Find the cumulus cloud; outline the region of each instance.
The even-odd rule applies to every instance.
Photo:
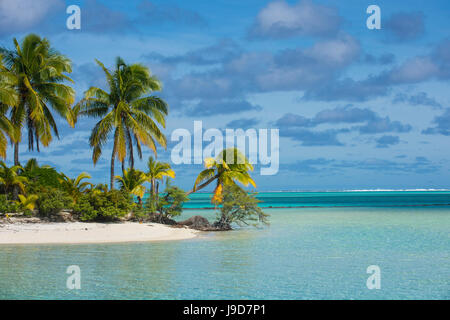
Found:
[[[385,27],[393,36],[395,40],[405,41],[409,40],[413,40],[419,37],[423,34],[425,29],[424,18],[424,14],[421,12],[416,12],[408,13],[404,12],[400,12],[392,15],[385,23]]]
[[[313,173],[322,172],[335,172],[342,173],[345,169],[381,172],[392,174],[394,173],[398,174],[400,173],[407,174],[414,173],[423,174],[435,172],[440,169],[440,166],[432,162],[426,158],[420,156],[411,161],[397,161],[375,158],[370,158],[359,160],[343,160],[324,158],[323,157],[311,159],[301,160],[294,163],[287,164],[283,164],[280,166],[280,170],[286,170],[298,172]]]
[[[292,140],[301,142],[301,145],[306,146],[345,146],[338,138],[338,134],[348,132],[348,129],[332,129],[320,131],[316,131],[304,129],[296,127],[285,127],[280,129],[280,136],[285,137],[291,138]]]
[[[95,0],[87,0],[81,8],[82,12],[82,31],[95,32],[93,33],[104,32],[123,32],[127,31],[131,29],[132,23],[128,16],[121,12],[117,10],[112,9],[108,6],[103,4],[99,1]]]
[[[398,136],[386,135],[385,135],[381,137],[377,139],[376,138],[377,148],[386,148],[393,145],[399,144],[400,140]]]
[[[226,63],[238,57],[242,51],[239,45],[234,41],[230,39],[220,39],[218,42],[212,45],[189,51],[184,54],[169,56],[165,56],[155,52],[143,55],[146,59],[158,61],[162,63],[173,64],[179,64],[183,63],[193,65],[203,66]]]
[[[304,94],[303,99],[306,100],[333,101],[339,100],[360,102],[370,100],[368,99],[386,95],[389,91],[389,87],[386,82],[380,81],[378,77],[371,76],[366,79],[360,80],[355,80],[350,78],[346,78],[338,80],[331,80],[321,86],[318,86],[307,90]]]
[[[340,168],[357,168],[363,170],[382,172],[399,173],[409,173],[413,172],[418,173],[428,173],[437,171],[441,167],[433,163],[425,157],[416,157],[413,162],[403,162],[381,159],[374,158],[357,161],[336,161],[333,167]]]
[[[164,4],[157,4],[147,0],[144,0],[138,5],[138,9],[140,13],[139,21],[149,25],[151,24],[172,23],[187,25],[192,26],[197,26],[201,27],[207,25],[207,22],[205,18],[196,12],[189,9],[184,8],[171,4],[172,5]]]
[[[405,133],[411,131],[412,127],[408,124],[403,124],[398,121],[391,121],[389,117],[380,118],[382,117],[377,117],[376,119],[368,121],[367,124],[354,128],[359,130],[360,134],[374,134],[379,133],[390,132]]]
[[[212,100],[203,100],[194,106],[187,109],[186,115],[193,116],[215,116],[221,114],[230,114],[246,112],[251,111],[258,111],[262,110],[261,106],[252,104],[244,100],[231,100],[227,101],[221,100],[222,101]]]
[[[386,53],[379,56],[375,56],[371,54],[365,54],[363,57],[362,62],[367,64],[376,65],[387,65],[392,64],[395,60],[395,55],[391,53]]]
[[[226,126],[228,128],[239,128],[246,129],[254,127],[260,123],[260,121],[256,119],[252,118],[243,118],[239,119],[233,120],[227,123]]]
[[[336,8],[315,4],[309,0],[300,1],[295,4],[290,4],[285,1],[281,0],[270,3],[258,13],[255,21],[248,34],[250,38],[284,38],[294,36],[328,36],[336,34],[339,29],[341,23],[341,19]]]
[[[387,95],[390,91],[392,87],[407,84],[413,84],[420,83],[432,80],[446,80],[450,79],[450,39],[445,39],[433,47],[428,55],[424,55],[412,57],[397,65],[376,75],[370,75],[365,79],[355,80],[351,78],[337,79],[339,78],[332,78],[327,82],[315,87],[306,90],[303,99],[308,100],[331,101],[341,100],[350,101],[366,101],[369,99]],[[417,103],[422,98],[418,96]]]
[[[432,122],[436,125],[433,127],[431,127],[423,131],[422,132],[422,133],[427,134],[439,134],[447,136],[450,136],[450,108],[447,108],[442,115],[435,117],[436,118]]]
[[[429,97],[427,93],[423,92],[419,92],[419,93],[411,95],[409,95],[402,93],[398,93],[391,102],[395,104],[402,103],[403,103],[415,106],[420,105],[426,106],[430,106],[436,108],[440,108],[443,106],[433,98]]]
[[[10,34],[27,30],[36,26],[49,15],[59,11],[64,14],[65,2],[61,0],[0,0],[0,35]]]
[[[439,66],[429,57],[426,56],[422,57],[415,57],[408,60],[398,67],[394,68],[388,75],[388,79],[392,84],[396,84],[415,83],[420,82],[431,79],[434,76],[439,72]]]
[[[242,52],[238,49],[232,49],[233,45],[223,46],[216,45],[191,52],[183,56],[173,57],[157,57],[159,63],[169,64],[175,60],[179,63],[190,61],[199,64],[207,61],[217,63],[216,67],[202,72],[196,70],[177,78],[169,77],[166,81],[167,92],[181,100],[185,99],[220,98],[231,98],[249,93],[268,92],[279,90],[287,91],[294,90],[302,90],[321,85],[328,82],[359,57],[360,45],[353,37],[342,33],[338,38],[321,41],[307,48],[286,49],[276,53],[268,52]],[[203,52],[215,52],[208,59]],[[223,54],[217,52],[219,48],[226,50]]]
[[[297,114],[288,113],[283,116],[273,124],[280,128],[280,135],[294,139],[292,140],[302,141],[304,145],[344,145],[336,138],[340,134],[347,133],[356,131],[360,134],[374,134],[392,132],[403,133],[411,131],[411,126],[397,121],[393,121],[388,117],[383,117],[371,110],[366,108],[359,108],[351,106],[339,107],[318,112],[313,118],[307,118]],[[341,129],[331,129],[323,131],[314,131],[305,128],[315,128],[322,124],[360,124]],[[383,140],[377,143],[383,145]],[[388,142],[384,141],[384,145]]]

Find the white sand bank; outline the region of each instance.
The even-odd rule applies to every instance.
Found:
[[[0,224],[0,244],[66,244],[99,243],[134,242],[153,241],[180,240],[194,238],[198,233],[198,231],[184,228],[174,228],[164,225],[152,223],[137,223],[133,222],[117,223],[95,223],[68,222],[64,223],[24,223]]]

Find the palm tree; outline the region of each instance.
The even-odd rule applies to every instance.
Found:
[[[29,195],[28,197],[24,197],[26,196],[19,194],[21,195],[18,195],[19,200],[18,203],[23,209],[33,211],[35,208],[38,197],[37,195]]]
[[[61,171],[60,175],[60,179],[59,180],[64,191],[65,191],[70,195],[71,195],[75,203],[78,199],[80,195],[88,190],[88,187],[92,186],[92,184],[88,182],[84,181],[83,183],[83,179],[90,179],[91,177],[88,173],[84,172],[80,174],[74,179],[70,178],[63,173]]]
[[[14,130],[12,124],[6,116],[7,111],[9,111],[9,106],[16,106],[18,102],[18,97],[17,93],[14,89],[16,84],[16,78],[3,64],[3,58],[0,54],[0,156],[6,159],[7,140],[5,134],[9,136],[10,140],[14,142],[15,140]]]
[[[23,170],[22,166],[15,166],[9,167],[2,161],[0,161],[0,185],[3,185],[6,197],[8,193],[11,189],[16,187],[23,193],[25,193],[25,185],[29,180],[25,177],[18,175],[19,170]]]
[[[9,106],[13,106],[17,105],[18,101],[18,95],[15,89],[16,84],[17,86],[17,79],[14,74],[4,66],[3,57],[0,53],[0,103]]]
[[[10,121],[5,114],[8,110],[9,109],[7,105],[5,104],[0,103],[0,156],[4,159],[6,159],[6,153],[8,141],[6,137],[7,135],[13,143],[16,141],[16,134],[13,126]],[[0,81],[1,83],[1,78]]]
[[[116,181],[120,184],[120,189],[130,194],[137,196],[139,204],[142,204],[142,199],[144,195],[146,189],[143,184],[147,181],[147,177],[145,173],[139,170],[131,168],[123,171],[123,176],[115,176]]]
[[[245,156],[236,148],[230,148],[222,151],[216,158],[217,159],[209,158],[205,159],[205,165],[206,169],[199,174],[191,191],[187,193],[188,195],[202,189],[211,183],[216,179],[216,185],[211,202],[217,204],[222,202],[223,188],[226,185],[233,185],[238,182],[246,186],[251,185],[256,188],[256,184],[247,171],[253,171],[253,167]]]
[[[91,191],[95,194],[107,193],[108,191],[108,186],[105,184],[99,183],[101,184],[92,185],[91,187]]]
[[[142,144],[146,145],[156,154],[156,143],[166,148],[166,139],[157,124],[165,128],[165,118],[168,112],[167,104],[161,99],[155,96],[146,96],[149,92],[161,90],[161,84],[150,72],[148,68],[140,64],[127,65],[119,56],[116,61],[115,70],[108,70],[100,61],[96,60],[97,64],[104,70],[109,86],[109,92],[93,87],[86,91],[84,99],[80,101],[74,109],[75,114],[90,117],[102,117],[93,129],[90,138],[90,145],[93,149],[92,157],[94,164],[96,164],[109,137],[113,135],[113,145],[111,158],[110,179],[110,188],[114,189],[114,173],[115,157],[122,163],[122,171],[125,172],[124,163],[128,155],[130,167],[134,169],[134,147],[137,151],[138,155],[142,159]]]
[[[148,167],[149,171],[147,173],[147,177],[151,184],[151,196],[156,197],[158,193],[158,189],[159,183],[157,183],[158,180],[161,181],[166,177],[175,178],[175,172],[171,168],[170,164],[168,163],[156,161],[151,155],[148,161]]]
[[[26,163],[24,167],[23,166],[24,172],[30,172],[40,167],[39,166],[39,165],[36,158],[30,158]]]
[[[74,103],[75,92],[71,87],[64,84],[65,81],[72,81],[65,73],[71,73],[71,61],[51,47],[49,41],[34,34],[29,34],[23,40],[21,44],[14,38],[14,50],[0,48],[0,53],[3,57],[5,67],[14,75],[15,81],[14,88],[18,96],[17,104],[7,103],[13,107],[11,111],[11,121],[16,131],[16,138],[14,142],[14,164],[19,166],[19,144],[21,140],[21,130],[26,124],[28,135],[28,150],[33,150],[35,145],[38,152],[40,143],[47,147],[52,140],[52,131],[59,138],[58,128],[51,111],[52,109],[61,116],[65,118],[72,127],[74,126],[74,115],[70,106]]]

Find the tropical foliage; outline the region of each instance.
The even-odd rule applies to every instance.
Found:
[[[94,220],[101,221],[112,221],[125,216],[133,211],[133,206],[131,198],[128,193],[117,190],[106,191],[108,192],[97,193],[89,192],[81,196],[78,202],[74,205],[73,209],[76,214],[79,214],[82,221],[90,221]]]
[[[87,188],[92,186],[92,184],[86,181],[82,181],[85,179],[91,179],[91,177],[88,173],[84,172],[80,174],[75,178],[70,178],[61,172],[59,181],[63,190],[73,198],[75,203],[82,193],[86,192],[89,189]]]
[[[148,96],[152,91],[161,91],[161,84],[157,78],[152,76],[148,68],[140,64],[127,64],[119,57],[116,61],[115,70],[108,70],[100,61],[96,60],[97,64],[101,67],[105,74],[109,88],[109,92],[96,87],[91,87],[85,94],[85,98],[78,103],[74,110],[77,115],[97,118],[101,118],[93,128],[90,138],[90,145],[93,149],[92,157],[94,164],[96,164],[110,135],[113,137],[113,142],[110,171],[110,179],[111,189],[114,189],[114,167],[116,157],[122,164],[122,171],[124,171],[124,162],[128,155],[130,167],[134,168],[134,150],[142,159],[142,145],[148,146],[156,155],[158,144],[166,148],[166,139],[158,125],[165,127],[165,118],[168,113],[167,104],[161,99],[155,96]]]
[[[166,187],[163,193],[157,198],[155,198],[150,194],[147,199],[146,206],[152,212],[157,212],[155,221],[162,222],[167,221],[172,218],[181,214],[183,204],[189,200],[187,194],[181,189],[175,186],[173,186],[167,181]]]
[[[64,82],[73,82],[66,74],[71,73],[71,61],[51,47],[49,41],[34,34],[30,34],[24,38],[21,44],[15,39],[13,40],[14,48],[10,50],[5,48],[0,48],[0,54],[3,58],[3,69],[10,80],[9,91],[15,91],[14,95],[6,95],[9,99],[3,99],[3,103],[11,107],[11,122],[14,127],[14,135],[11,140],[14,144],[14,164],[19,166],[19,144],[22,139],[21,131],[25,126],[28,136],[28,149],[33,150],[35,146],[39,152],[41,142],[45,147],[49,145],[53,138],[52,131],[55,136],[59,137],[58,129],[53,115],[52,110],[67,120],[70,125],[74,126],[74,115],[71,108],[75,98],[75,91]]]
[[[23,195],[20,194],[18,195],[19,201],[17,202],[22,209],[29,211],[33,211],[35,208],[38,197],[37,195],[30,195],[27,197]]]
[[[134,169],[130,168],[130,169],[124,171],[122,176],[116,176],[115,178],[118,182],[120,186],[120,190],[136,196],[138,198],[138,202],[141,203],[146,189],[143,184],[148,180],[144,172]]]
[[[14,144],[16,139],[14,129],[6,114],[9,109],[9,106],[16,106],[18,102],[18,95],[15,89],[16,83],[16,78],[3,64],[3,58],[0,54],[0,155],[2,158],[6,158],[7,142],[7,135]]]
[[[151,184],[151,195],[155,197],[159,192],[159,182],[166,178],[175,178],[175,171],[171,169],[170,163],[161,162],[157,161],[151,156],[150,156],[147,164],[148,168],[147,177]]]
[[[249,171],[253,171],[253,167],[245,156],[236,148],[229,148],[220,152],[216,159],[210,158],[205,159],[205,165],[206,169],[199,173],[191,193],[202,189],[214,181],[216,181],[216,184],[211,202],[217,204],[223,203],[223,187],[237,184],[235,183],[240,183],[246,186],[251,185],[256,188],[256,184],[249,174]]]
[[[192,191],[186,192],[170,183],[176,177],[169,163],[156,161],[158,147],[166,148],[166,138],[162,131],[166,126],[168,107],[165,101],[153,93],[162,90],[162,85],[146,66],[138,63],[128,64],[118,56],[113,69],[108,69],[102,62],[95,60],[107,79],[107,89],[90,87],[79,102],[74,105],[75,93],[70,84],[74,82],[67,76],[72,72],[71,60],[51,47],[49,40],[31,33],[20,42],[13,38],[13,49],[0,48],[0,157],[6,158],[8,139],[13,146],[14,154],[11,167],[0,161],[0,214],[20,212],[52,218],[62,210],[72,211],[75,217],[83,221],[112,221],[124,218],[146,219],[164,223],[175,223],[174,218],[182,213],[184,203],[189,200],[188,195],[203,189],[210,185],[214,186],[211,202],[219,207],[220,212],[214,225],[220,229],[230,229],[232,223],[244,224],[265,223],[267,217],[258,206],[258,201],[238,185],[257,187],[250,175],[253,167],[245,156],[236,148],[225,149],[215,158],[205,159],[205,169],[197,176]],[[23,139],[22,133],[26,133],[29,151],[40,150],[40,145],[48,146],[55,137],[60,138],[55,114],[61,116],[71,127],[75,126],[79,117],[88,117],[97,119],[89,138],[93,164],[97,164],[108,143],[111,142],[110,174],[110,191],[106,184],[94,184],[90,182],[91,176],[84,171],[74,178],[49,166],[40,166],[35,158],[30,158],[22,168],[19,161],[19,146]],[[147,164],[148,171],[144,172],[135,168],[135,157],[142,159],[145,146],[155,155],[149,157]],[[114,175],[116,159],[122,164],[122,175]],[[164,192],[159,192],[159,187],[165,183]],[[115,182],[120,186],[119,190],[113,190]],[[129,168],[125,168],[127,159]]]
[[[6,197],[13,187],[17,187],[23,193],[25,193],[25,184],[29,181],[26,177],[19,175],[19,171],[23,168],[20,166],[16,166],[8,167],[4,162],[0,161],[0,186],[3,187]]]
[[[37,205],[38,211],[40,215],[45,216],[50,216],[55,214],[64,209],[71,208],[73,204],[74,200],[69,194],[60,189],[50,188],[44,188],[36,195],[38,196]]]
[[[268,225],[268,215],[264,213],[260,207],[258,206],[259,200],[256,199],[255,194],[249,194],[237,185],[226,185],[223,192],[223,204],[218,213],[216,222],[213,225],[223,230],[231,229],[231,224],[236,223],[239,225],[248,225],[257,226],[260,224]]]
[[[40,166],[35,158],[30,158],[27,162],[23,168],[21,175],[28,179],[28,183],[27,188],[29,192],[33,193],[40,192],[38,191],[44,187],[61,188],[60,179],[60,174],[53,168],[49,166]]]

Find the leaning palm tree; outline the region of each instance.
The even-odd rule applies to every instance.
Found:
[[[23,39],[21,44],[14,38],[14,50],[0,48],[0,53],[3,57],[5,67],[14,75],[15,81],[14,89],[18,95],[16,104],[8,103],[12,106],[11,115],[11,121],[16,131],[16,138],[14,142],[14,164],[19,166],[19,146],[22,128],[26,126],[28,137],[28,150],[34,150],[34,146],[39,152],[39,143],[47,147],[52,140],[52,133],[59,138],[58,129],[51,109],[67,120],[70,125],[74,126],[74,115],[71,108],[75,95],[73,88],[63,83],[67,81],[73,81],[65,74],[71,72],[71,61],[51,47],[49,41],[34,34],[30,34]]]
[[[151,196],[156,197],[158,193],[158,187],[159,183],[156,181],[162,181],[166,177],[175,178],[175,172],[171,168],[170,163],[160,162],[156,160],[150,155],[148,162],[148,168],[147,177],[151,184]]]
[[[209,158],[205,159],[205,165],[206,169],[199,173],[193,188],[187,195],[202,189],[214,181],[216,181],[216,185],[211,202],[217,204],[222,202],[223,194],[223,187],[226,185],[233,185],[238,182],[246,186],[251,185],[256,188],[256,185],[254,181],[250,176],[249,171],[253,171],[253,167],[245,156],[236,148],[230,148],[222,151],[216,158],[217,159]]]
[[[149,92],[161,90],[161,85],[158,79],[151,75],[148,68],[140,64],[132,64],[128,65],[119,57],[116,61],[115,70],[108,70],[100,61],[96,60],[97,64],[103,69],[108,82],[109,92],[92,86],[85,94],[85,98],[78,103],[74,109],[75,114],[90,117],[101,118],[92,131],[90,138],[90,145],[93,149],[92,157],[94,164],[96,164],[109,137],[113,137],[110,174],[110,188],[114,189],[114,167],[116,157],[122,164],[122,171],[125,172],[124,163],[128,155],[130,167],[134,168],[134,148],[142,159],[142,145],[148,146],[156,155],[157,144],[166,147],[166,139],[158,126],[165,127],[165,118],[168,112],[167,104],[161,99],[155,96],[148,96]]]
[[[86,192],[92,184],[86,181],[83,182],[84,179],[89,179],[92,177],[88,173],[84,172],[80,174],[75,178],[70,178],[61,172],[59,180],[64,191],[66,191],[73,199],[75,203],[76,203],[81,194]]]
[[[2,185],[4,189],[7,198],[8,192],[12,191],[11,189],[16,187],[23,193],[25,193],[25,185],[28,181],[26,177],[20,176],[18,172],[24,169],[20,166],[15,166],[9,167],[2,161],[0,161],[0,185]]]
[[[123,176],[115,176],[116,181],[120,184],[120,189],[130,194],[135,195],[138,199],[138,201],[141,205],[142,199],[145,193],[146,188],[143,184],[147,181],[147,177],[145,173],[139,170],[131,168],[123,171]]]

